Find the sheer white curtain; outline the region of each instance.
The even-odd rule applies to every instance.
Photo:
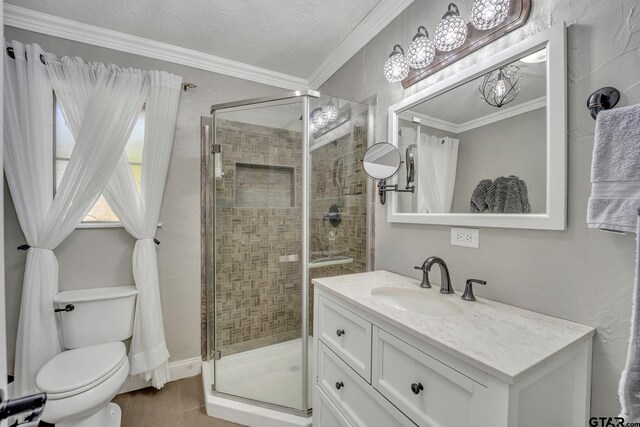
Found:
[[[418,212],[439,213],[449,213],[451,210],[457,165],[458,156],[459,140],[448,137],[440,138],[421,133],[418,149]]]
[[[5,54],[4,105],[5,171],[20,223],[29,246],[25,270],[16,348],[15,381],[15,395],[35,392],[35,377],[39,369],[61,349],[58,337],[52,299],[58,290],[58,265],[53,250],[75,229],[103,191],[123,151],[148,91],[148,80],[139,72],[96,64],[86,65],[79,59],[64,58],[60,61],[52,55],[44,54],[39,46],[12,42],[15,60]],[[52,86],[60,100],[67,120],[74,127],[75,147],[54,198],[52,122]],[[39,60],[42,53],[46,56],[46,69]]]
[[[165,341],[159,287],[156,247],[154,240],[159,219],[161,205],[175,129],[182,78],[166,72],[154,71],[150,73],[150,89],[146,104],[144,144],[142,162],[142,181],[139,193],[125,153],[121,158],[104,194],[105,198],[128,232],[137,239],[133,254],[133,273],[138,292],[134,330],[129,357],[131,375],[139,375],[146,381],[151,380],[154,387],[160,388],[169,381],[168,352]]]

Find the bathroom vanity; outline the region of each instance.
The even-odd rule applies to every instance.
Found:
[[[418,281],[385,270],[345,276],[315,279],[314,334],[314,425],[320,427],[459,426],[490,427],[513,426],[585,426],[589,415],[592,340],[595,330],[589,327],[481,298],[474,302],[462,301],[460,292],[448,295],[439,293],[439,288],[423,289]]]

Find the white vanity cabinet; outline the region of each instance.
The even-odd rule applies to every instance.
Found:
[[[354,275],[315,280],[314,355],[314,426],[344,426],[383,427],[392,426],[473,427],[586,426],[589,410],[592,328],[510,307],[507,311],[509,315],[522,317],[502,326],[507,329],[524,326],[523,335],[529,331],[531,340],[536,340],[545,335],[544,329],[532,330],[534,325],[551,328],[546,332],[554,334],[567,323],[566,347],[556,342],[536,345],[535,363],[517,361],[501,370],[498,365],[491,365],[491,355],[485,360],[463,352],[465,346],[481,350],[485,346],[483,334],[487,331],[477,310],[487,310],[487,318],[492,316],[490,310],[500,310],[493,302],[463,303],[480,305],[466,307],[467,314],[479,327],[476,335],[473,331],[458,339],[475,340],[461,346],[449,348],[423,335],[430,318],[419,315],[408,316],[395,308],[381,305],[368,296],[375,287],[392,285],[417,286],[417,281],[387,272],[373,272]],[[496,362],[508,359],[511,343],[494,348]],[[465,322],[465,317],[432,320],[445,328],[449,324],[453,333],[456,329],[454,322]],[[492,333],[500,334],[501,325],[494,325]],[[520,353],[514,351],[513,357],[519,358]],[[359,283],[364,289],[358,290]]]

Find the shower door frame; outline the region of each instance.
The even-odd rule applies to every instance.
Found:
[[[311,98],[320,98],[320,93],[312,90],[301,90],[268,97],[261,97],[211,105],[211,117],[202,117],[202,156],[206,160],[203,166],[202,178],[204,183],[201,196],[206,205],[202,214],[204,219],[203,248],[203,272],[207,303],[206,347],[203,356],[208,361],[214,360],[213,384],[211,392],[216,396],[286,413],[306,417],[311,416],[312,409],[309,400],[310,385],[309,380],[309,322],[308,318],[309,306],[309,199],[310,185],[309,118]],[[216,213],[216,201],[215,154],[219,148],[216,144],[216,113],[237,108],[256,106],[273,102],[290,100],[294,103],[297,98],[301,99],[302,111],[302,161],[301,168],[302,188],[301,213],[302,217],[301,246],[302,269],[301,274],[301,293],[302,303],[301,307],[302,383],[302,397],[303,409],[297,409],[234,395],[216,390],[215,361],[221,357],[219,352],[215,347],[216,325],[215,317],[216,275],[216,229],[215,225]]]

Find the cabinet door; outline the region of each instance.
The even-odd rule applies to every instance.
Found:
[[[316,386],[316,393],[318,393],[319,399],[318,407],[314,407],[313,412],[313,421],[314,427],[352,427],[346,419],[329,399],[321,389]]]
[[[319,330],[319,339],[337,354],[355,371],[367,381],[370,382],[371,374],[371,323],[348,310],[322,296],[319,302],[318,324]]]
[[[375,427],[416,426],[382,397],[367,383],[352,370],[324,344],[320,342],[319,349],[317,349],[318,361],[317,371],[318,375],[318,386],[336,406],[353,427]]]
[[[474,390],[480,385],[450,367],[393,336],[377,327],[374,332],[374,356],[372,385],[385,397],[411,419],[420,426],[438,427],[442,426],[451,427],[474,426],[480,423],[473,423]]]

